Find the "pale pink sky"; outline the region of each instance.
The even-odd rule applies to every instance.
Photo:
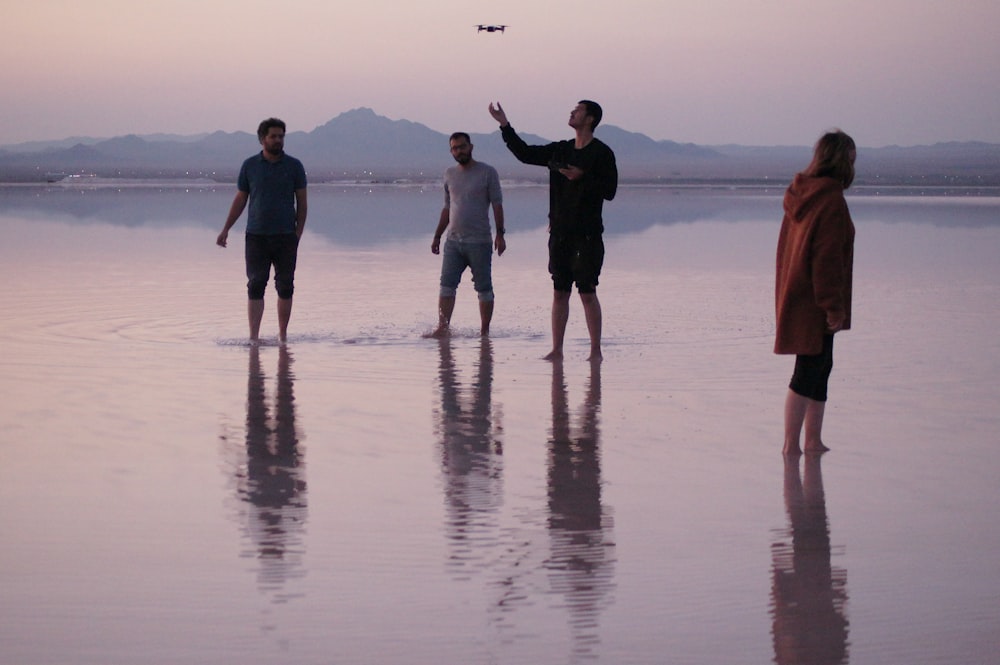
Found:
[[[568,112],[579,98],[592,98],[604,105],[606,122],[659,139],[705,144],[810,145],[821,132],[837,125],[867,146],[912,145],[959,140],[1000,141],[1000,2],[993,0],[860,0],[820,3],[797,0],[615,0],[600,2],[553,0],[430,0],[422,3],[391,0],[261,2],[257,0],[38,0],[6,3],[0,53],[5,131],[0,144],[78,136],[253,130],[261,118],[278,114],[294,129],[310,130],[343,112],[363,105],[393,119],[408,119],[441,131],[490,131],[496,127],[485,110],[490,100],[500,100],[517,129],[551,138],[565,137]],[[509,23],[505,34],[476,33],[477,23]]]

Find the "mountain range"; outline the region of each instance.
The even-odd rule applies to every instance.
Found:
[[[106,139],[80,138],[0,147],[0,182],[42,182],[75,173],[118,178],[183,178],[233,182],[242,160],[260,150],[253,132],[216,132],[193,136],[155,135],[128,135]],[[285,150],[304,161],[311,181],[391,181],[437,179],[452,162],[447,147],[447,135],[411,121],[389,119],[366,107],[345,112],[309,132],[293,131],[286,136]],[[756,182],[784,182],[807,164],[811,155],[811,146],[708,146],[659,140],[611,125],[601,125],[595,134],[615,150],[622,181],[669,183]],[[976,142],[952,143],[907,147],[859,148],[857,185],[1000,186],[1000,144]],[[494,165],[505,179],[544,180],[545,170],[517,162],[505,147],[498,131],[471,135],[477,159]],[[553,139],[518,131],[529,144],[546,143]]]

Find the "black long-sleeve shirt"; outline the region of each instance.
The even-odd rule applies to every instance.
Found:
[[[549,227],[550,233],[557,236],[598,235],[604,231],[602,215],[603,202],[612,200],[617,192],[618,174],[614,152],[596,137],[583,149],[576,149],[574,140],[568,140],[533,146],[525,143],[508,123],[501,131],[504,142],[516,158],[523,163],[549,167],[550,191]],[[576,166],[584,173],[578,180],[569,180],[557,170],[568,165]]]

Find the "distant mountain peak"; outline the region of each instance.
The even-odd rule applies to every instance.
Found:
[[[417,134],[437,133],[424,125],[407,120],[394,120],[378,114],[373,109],[366,107],[359,107],[340,114],[309,133],[312,137],[333,136],[357,138],[363,134],[384,134],[399,137]]]
[[[322,126],[328,126],[332,124],[347,122],[358,122],[360,121],[369,122],[373,120],[389,120],[379,115],[372,109],[368,107],[359,107],[341,113],[331,119]]]
[[[373,109],[366,107],[360,107],[340,113],[325,123],[316,127],[310,134],[315,133],[321,134],[340,127],[356,127],[361,125],[370,126],[375,123],[381,122],[390,123],[389,119],[375,113]]]
[[[358,107],[353,109],[343,112],[337,116],[338,118],[355,116],[369,117],[380,117],[371,107]]]

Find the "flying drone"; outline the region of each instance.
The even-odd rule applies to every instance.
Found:
[[[509,27],[505,25],[487,25],[479,24],[477,32],[485,31],[490,33],[497,32],[504,32],[506,27]]]

